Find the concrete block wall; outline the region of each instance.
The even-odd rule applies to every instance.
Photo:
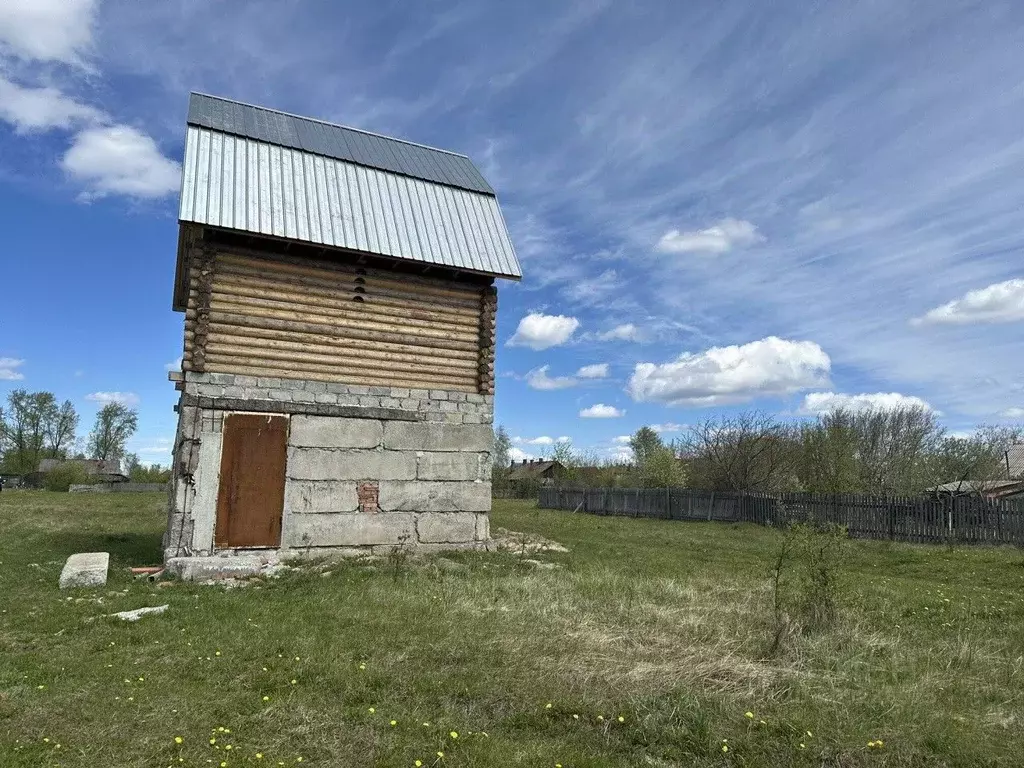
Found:
[[[234,410],[289,413],[289,432],[281,549],[377,551],[399,545],[429,549],[478,546],[489,538],[493,396],[445,391],[374,387],[214,373],[205,374],[186,372],[175,449],[168,528],[164,538],[165,557],[210,554],[213,550],[223,417]]]

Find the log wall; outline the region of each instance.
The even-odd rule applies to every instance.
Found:
[[[281,256],[263,258],[250,253],[215,251],[201,244],[191,255],[183,364],[184,370],[228,373],[394,387],[433,388],[493,395],[496,295],[492,286],[467,284],[345,264],[315,262]]]

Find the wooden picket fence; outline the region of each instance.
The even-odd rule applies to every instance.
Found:
[[[632,489],[606,488],[581,489],[541,487],[538,507],[575,511],[599,515],[614,515],[672,520],[748,522],[764,525],[777,526],[799,521],[841,524],[855,537],[926,543],[962,542],[967,543],[1024,545],[1024,505],[1006,501],[993,501],[974,496],[948,497],[939,498],[807,493],[765,494],[705,491],[679,488]]]

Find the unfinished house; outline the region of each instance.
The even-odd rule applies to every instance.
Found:
[[[518,279],[521,272],[493,191],[467,156],[315,120],[194,93],[189,104],[173,307],[186,315],[182,371],[171,376],[180,392],[165,558],[259,549],[347,553],[404,546],[429,549],[478,546],[489,538],[496,295],[495,277]]]

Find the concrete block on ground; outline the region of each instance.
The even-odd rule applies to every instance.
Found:
[[[493,431],[489,425],[445,424],[422,422],[393,422],[384,422],[384,448],[396,450],[448,451],[490,451],[493,443]]]
[[[289,444],[298,447],[343,448],[376,448],[382,442],[383,430],[381,422],[375,420],[322,416],[295,415],[291,420]]]
[[[383,511],[445,512],[489,512],[491,507],[491,483],[479,482],[420,481],[381,481],[379,489],[379,504]]]
[[[177,557],[168,559],[165,565],[168,571],[184,581],[200,581],[244,578],[259,575],[266,565],[266,558],[254,555],[231,555],[226,556],[192,557]]]
[[[92,552],[90,553],[79,553],[69,556],[63,568],[59,580],[60,589],[86,587],[98,587],[106,584],[109,561],[109,552]]]
[[[352,450],[330,450],[311,448],[289,448],[288,457],[287,476],[294,480],[413,480],[416,476],[416,456],[414,452],[402,451]]]
[[[417,478],[424,480],[472,481],[480,478],[479,454],[464,452],[428,452],[418,456],[417,469]]]
[[[476,514],[469,512],[431,513],[418,514],[416,525],[418,540],[425,543],[462,543],[471,542],[476,539]]]
[[[410,513],[398,513],[325,515],[291,516],[285,519],[282,544],[286,548],[370,546],[374,545],[397,544],[403,540],[410,545],[415,545],[414,515]]]
[[[119,612],[108,615],[112,618],[118,618],[125,621],[134,622],[147,615],[158,615],[164,612],[169,608],[168,604],[152,607],[145,607],[133,610]]]
[[[315,481],[290,479],[286,481],[284,509],[286,513],[299,514],[342,513],[355,512],[358,507],[356,481],[343,481],[331,480]]]

